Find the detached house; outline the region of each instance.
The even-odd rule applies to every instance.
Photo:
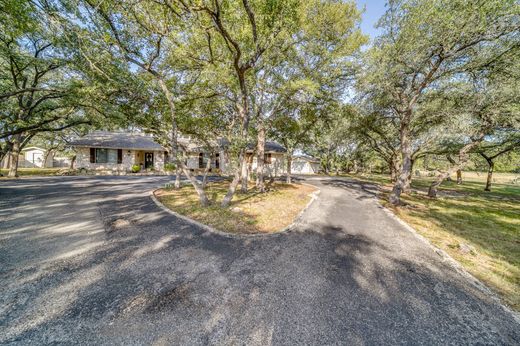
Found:
[[[155,142],[151,136],[138,133],[94,131],[90,134],[72,141],[70,145],[76,152],[75,168],[93,170],[119,172],[127,172],[131,170],[133,165],[138,165],[145,170],[164,171],[164,163],[168,161],[168,149]],[[209,159],[211,170],[231,175],[228,152],[229,142],[223,139],[215,143],[212,152],[187,136],[179,139],[179,144],[185,148],[188,157],[185,163],[190,170],[196,171],[205,169]],[[284,173],[284,156],[287,149],[275,142],[266,142],[264,159],[265,163],[265,174],[276,176]],[[256,157],[252,145],[247,151],[250,173],[256,169]]]
[[[152,137],[144,134],[120,132],[111,132],[97,131],[73,141],[69,144],[76,150],[76,155],[75,168],[82,169],[108,171],[126,172],[131,170],[133,165],[137,165],[144,169],[162,171],[164,167],[165,149],[159,144],[154,141]]]

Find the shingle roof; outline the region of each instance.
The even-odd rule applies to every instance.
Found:
[[[96,131],[84,136],[76,139],[69,143],[71,146],[80,147],[96,147],[101,148],[124,149],[151,150],[165,150],[161,145],[154,141],[152,137],[143,134],[137,133],[114,132]]]
[[[315,163],[319,163],[320,161],[317,159],[311,156],[303,154],[297,154],[292,156],[293,160],[301,159],[307,161]]]
[[[265,152],[271,152],[284,153],[288,151],[285,147],[278,143],[273,141],[266,141],[265,146]],[[226,147],[229,145],[230,141],[224,138],[219,139],[219,145],[222,147]],[[256,144],[249,144],[247,148],[248,148],[248,151],[252,151],[256,148]]]

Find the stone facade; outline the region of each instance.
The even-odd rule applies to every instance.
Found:
[[[140,150],[132,150],[122,149],[122,164],[114,163],[90,163],[90,148],[86,147],[78,147],[76,150],[76,159],[74,167],[77,169],[81,169],[101,171],[130,172],[134,164],[138,164],[144,169],[144,151]],[[159,171],[164,171],[164,153],[161,151],[145,151],[154,153],[154,170]]]

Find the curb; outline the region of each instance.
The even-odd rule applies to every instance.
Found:
[[[294,229],[297,224],[301,222],[302,217],[304,213],[313,203],[317,199],[320,192],[322,192],[315,186],[310,184],[302,183],[300,184],[310,186],[317,189],[317,190],[311,193],[311,199],[307,204],[294,219],[292,223],[281,230],[276,232],[270,233],[239,234],[236,234],[223,231],[217,229],[192,219],[176,212],[168,208],[158,200],[154,193],[160,189],[157,189],[150,191],[150,197],[157,206],[165,212],[175,216],[194,226],[204,229],[204,230],[226,238],[237,239],[241,239],[264,238],[278,236],[286,233]]]

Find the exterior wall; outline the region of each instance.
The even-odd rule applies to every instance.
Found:
[[[204,153],[203,160],[203,166],[204,167],[200,168],[199,163],[199,156],[200,152],[192,152],[188,154],[188,157],[186,161],[186,166],[190,169],[205,169],[205,168],[207,164],[207,160],[210,159],[211,163],[210,167],[213,169],[217,168],[216,167],[216,157],[214,156],[210,158],[208,153]],[[221,166],[222,160],[219,158],[219,166]],[[219,157],[223,154],[219,153]]]
[[[311,161],[299,159],[294,159],[296,160],[292,161],[291,168],[291,172],[295,174],[317,174],[319,170],[319,164],[316,163]]]
[[[264,168],[264,176],[277,176],[281,175],[285,173],[285,162],[284,158],[285,154],[283,153],[271,153],[271,164],[265,163]],[[250,172],[256,172],[257,166],[257,158],[255,154],[250,165]]]
[[[164,168],[165,161],[164,160],[164,152],[162,151],[154,151],[154,169],[157,171],[162,171]]]
[[[123,155],[121,164],[113,163],[90,163],[90,148],[84,147],[78,147],[76,150],[76,157],[75,168],[79,169],[84,168],[90,170],[103,170],[123,172],[131,171],[133,165],[136,164],[141,165],[144,169],[144,152],[154,152],[154,170],[159,171],[163,171],[164,167],[164,153],[161,151],[150,151],[134,150],[122,149],[122,153]]]
[[[265,163],[264,168],[264,176],[279,176],[285,173],[285,153],[281,153],[273,152],[271,155],[271,163],[269,164]],[[229,162],[229,157],[226,152],[221,152],[220,155],[221,158],[220,163],[220,167],[221,171],[225,174],[233,174],[232,168]],[[249,172],[252,173],[256,172],[257,164],[257,157],[253,156],[251,163],[249,165]]]
[[[74,166],[74,168],[80,169],[84,168],[88,170],[101,170],[124,171],[130,171],[132,166],[134,163],[134,159],[135,151],[131,150],[123,150],[122,164],[112,163],[90,163],[90,148],[84,147],[77,147],[76,150],[76,160]]]
[[[20,155],[18,166],[22,168],[35,168],[52,167],[52,162],[48,157],[47,162],[42,162],[45,158],[45,150],[38,149],[34,149],[24,150]]]

